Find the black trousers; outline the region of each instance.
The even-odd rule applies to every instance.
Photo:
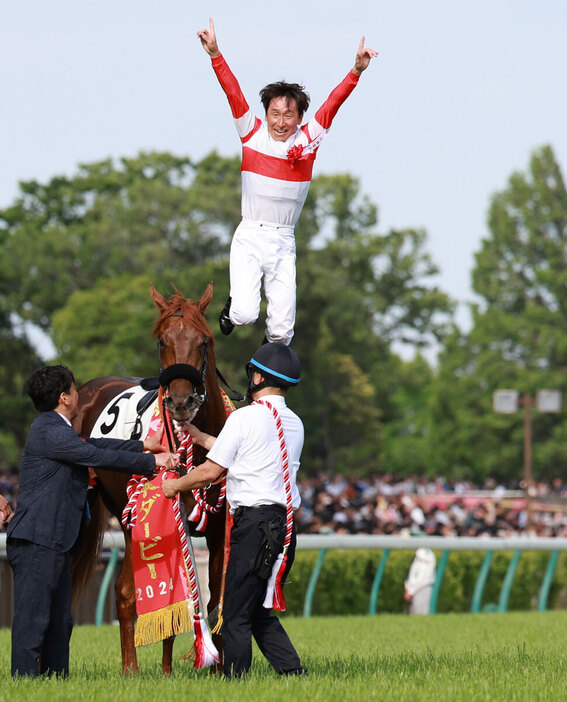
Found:
[[[250,669],[252,658],[252,635],[263,654],[278,673],[283,674],[303,671],[298,654],[278,618],[262,606],[266,590],[267,580],[254,574],[254,565],[263,546],[264,532],[261,525],[281,515],[285,525],[285,511],[281,506],[272,505],[255,508],[240,508],[235,515],[230,541],[230,555],[227,570],[222,633],[224,657],[224,675],[238,677]],[[286,576],[292,564],[295,552],[296,538],[294,529],[288,554]],[[284,528],[278,553],[283,546]]]
[[[71,574],[69,553],[62,553],[21,539],[7,539],[7,554],[14,576],[14,616],[12,628],[12,675],[30,676],[47,675],[67,676],[69,671],[69,645],[73,624],[71,613]]]

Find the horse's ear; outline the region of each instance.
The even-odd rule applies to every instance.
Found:
[[[164,296],[159,293],[151,283],[150,292],[156,306],[159,311],[163,312],[167,305],[167,301]]]
[[[212,299],[213,295],[213,283],[214,282],[210,281],[205,290],[202,296],[198,302],[197,305],[200,311],[203,315]]]

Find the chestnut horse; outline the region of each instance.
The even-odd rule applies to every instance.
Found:
[[[179,422],[192,421],[205,432],[217,436],[224,423],[226,414],[217,378],[213,334],[203,316],[213,296],[213,284],[209,283],[201,299],[196,302],[184,298],[178,290],[167,300],[151,286],[151,294],[159,313],[152,332],[157,338],[160,363],[160,382],[166,392],[164,405],[171,418]],[[89,491],[92,519],[75,559],[74,572],[74,587],[83,585],[98,556],[97,548],[105,520],[101,500],[110,512],[120,520],[127,501],[126,488],[130,475],[96,469],[97,487]],[[125,556],[116,585],[117,613],[120,627],[123,673],[134,673],[139,671],[134,643],[134,626],[136,613],[130,530],[123,529],[125,541]],[[129,378],[104,377],[93,379],[79,388],[79,415],[73,424],[82,435],[90,434],[100,414],[119,393],[138,384],[141,379]],[[208,608],[209,613],[219,605],[222,576],[226,511],[223,507],[217,514],[209,514],[205,535],[209,553],[209,581],[210,597]],[[163,642],[162,670],[166,674],[171,673],[173,642],[171,637]],[[207,502],[215,505],[220,489],[217,484],[207,492]],[[193,464],[201,463],[205,457],[205,450],[194,446]],[[190,514],[195,504],[192,494],[183,495],[187,515]],[[219,638],[215,636],[215,645],[221,651]]]

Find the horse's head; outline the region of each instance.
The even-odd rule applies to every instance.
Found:
[[[166,405],[173,419],[182,422],[192,421],[206,397],[205,377],[207,368],[209,350],[214,346],[214,340],[211,330],[203,316],[212,298],[214,285],[210,282],[200,300],[196,302],[189,299],[185,299],[179,290],[167,300],[151,285],[151,294],[159,314],[154,326],[153,334],[157,337],[160,361],[160,383],[164,388]]]

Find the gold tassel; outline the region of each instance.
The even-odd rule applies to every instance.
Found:
[[[221,628],[222,628],[223,620],[222,610],[219,606],[218,618],[217,616],[217,621],[214,627],[211,631],[211,634],[220,634]]]
[[[219,600],[217,620],[210,634],[218,634],[220,635],[223,622],[223,611],[227,570],[229,557],[230,529],[230,517],[228,500],[226,500],[226,511],[225,534],[223,554],[223,565],[221,577],[221,588]]]
[[[192,630],[192,620],[191,613],[188,602],[183,600],[179,602],[174,603],[154,612],[145,613],[138,616],[135,634],[135,647],[158,642],[175,635],[185,633]]]

